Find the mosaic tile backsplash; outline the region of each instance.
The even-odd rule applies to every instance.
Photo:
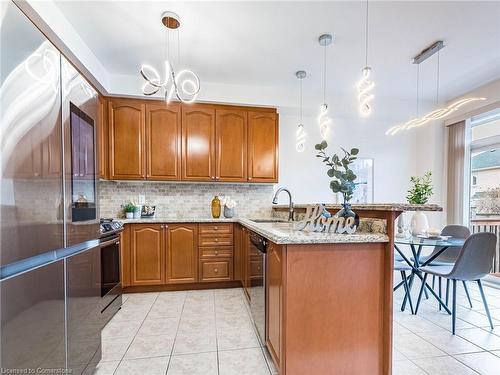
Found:
[[[273,193],[273,185],[239,184],[195,183],[134,182],[99,181],[100,216],[119,218],[124,217],[120,206],[130,200],[138,201],[140,194],[144,195],[147,204],[156,205],[156,217],[180,217],[184,216],[206,218],[211,216],[210,205],[215,194],[220,197],[229,196],[237,203],[234,217],[244,217],[251,218],[271,216],[271,209]]]

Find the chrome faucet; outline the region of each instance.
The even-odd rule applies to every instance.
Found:
[[[290,192],[287,188],[281,187],[276,191],[272,202],[273,204],[277,204],[278,202],[278,196],[280,192],[285,191],[287,194],[288,192],[289,200],[289,216],[288,220],[290,221],[294,221],[294,208],[292,198],[292,196]]]

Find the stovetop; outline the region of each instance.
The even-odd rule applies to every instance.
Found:
[[[100,237],[107,237],[120,232],[123,230],[123,224],[121,221],[115,220],[112,218],[101,218],[100,221]]]

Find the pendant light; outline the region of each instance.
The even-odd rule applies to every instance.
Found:
[[[463,98],[456,101],[445,107],[439,108],[421,117],[419,114],[419,64],[426,60],[434,54],[438,53],[437,64],[436,87],[436,103],[439,103],[440,66],[439,51],[445,46],[443,41],[437,41],[414,57],[413,63],[417,65],[417,101],[417,114],[415,118],[404,123],[396,125],[387,130],[385,134],[394,135],[403,130],[407,130],[422,126],[427,124],[431,121],[442,119],[448,116],[463,106],[472,102],[487,100],[483,97],[475,97]]]
[[[191,103],[195,101],[200,89],[200,81],[198,76],[191,70],[185,69],[176,72],[170,59],[170,34],[171,30],[177,30],[177,64],[180,65],[180,38],[179,34],[180,20],[179,16],[172,12],[163,12],[161,21],[166,30],[165,55],[164,67],[165,71],[165,78],[163,82],[157,70],[150,65],[144,63],[141,67],[140,74],[146,81],[142,87],[143,94],[148,96],[153,95],[162,90],[167,103],[175,96],[180,101],[184,103]]]
[[[362,76],[357,85],[359,108],[361,115],[366,116],[371,113],[372,109],[369,102],[373,100],[374,96],[371,92],[375,86],[374,82],[370,79],[371,69],[368,65],[368,56],[369,30],[368,25],[369,15],[368,0],[366,2],[366,9],[365,32],[365,66],[362,70]]]
[[[323,140],[327,140],[329,133],[329,128],[331,123],[331,119],[328,115],[328,105],[326,102],[326,80],[327,64],[327,60],[326,47],[332,43],[333,39],[332,34],[321,34],[318,39],[320,46],[322,46],[324,50],[324,55],[323,78],[323,102],[320,107],[320,113],[318,117],[318,120],[320,131],[321,136]]]
[[[303,152],[305,148],[305,143],[307,134],[304,130],[303,119],[303,104],[302,97],[303,99],[302,91],[303,93],[302,86],[302,81],[307,75],[306,71],[300,70],[295,73],[295,74],[298,79],[300,83],[299,88],[300,115],[299,120],[296,131],[296,152]]]

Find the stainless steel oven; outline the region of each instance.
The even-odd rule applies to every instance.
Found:
[[[106,321],[112,317],[121,306],[122,300],[122,294],[120,274],[120,234],[122,230],[122,224],[118,222],[101,220],[100,256],[101,258],[101,298],[102,300],[101,311]]]
[[[266,279],[265,275],[267,246],[267,240],[261,236],[254,232],[250,232],[250,248],[248,260],[250,265],[246,266],[250,273],[249,278],[250,286],[249,290],[250,298],[250,306],[251,314],[259,335],[259,337],[263,345],[265,345],[265,333],[266,327],[265,320],[266,286]]]

